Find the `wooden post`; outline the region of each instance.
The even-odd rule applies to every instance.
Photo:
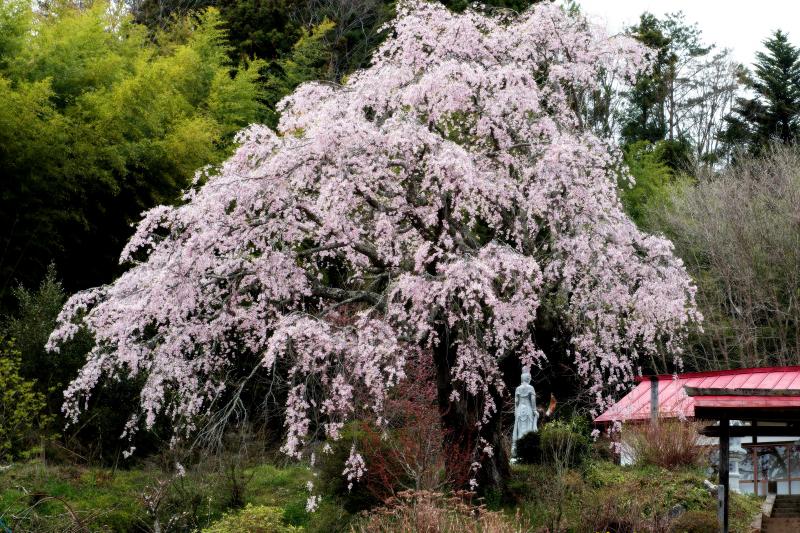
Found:
[[[754,486],[754,493],[757,497],[759,494],[759,490],[758,483],[759,485],[758,474],[758,458],[757,445],[758,439],[757,432],[758,420],[751,420],[752,436],[752,443],[753,459],[752,459],[754,475],[753,474]]]
[[[757,497],[759,494],[759,486],[760,482],[758,472],[758,455],[757,446],[753,446],[751,451],[752,451],[753,458],[752,456],[753,469],[754,489],[754,493]]]
[[[658,415],[659,411],[658,406],[659,397],[658,393],[659,381],[657,376],[651,376],[650,379],[651,392],[650,403],[650,411],[651,421],[654,425],[658,420]]]
[[[721,533],[729,533],[729,464],[730,460],[729,449],[729,419],[725,418],[720,420],[719,455],[719,484],[723,486],[720,496],[722,499],[722,514]]]

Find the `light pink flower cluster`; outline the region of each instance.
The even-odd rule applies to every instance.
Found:
[[[622,212],[615,183],[621,163],[615,148],[581,128],[574,99],[593,90],[601,72],[629,78],[644,66],[644,50],[628,38],[614,37],[551,4],[544,3],[518,16],[489,16],[473,11],[455,15],[438,4],[414,0],[401,3],[390,37],[376,52],[371,68],[351,74],[344,84],[306,83],[282,101],[278,131],[255,125],[239,135],[240,148],[218,171],[202,173],[179,207],[158,207],[148,212],[121,257],[134,265],[113,284],[73,296],[65,307],[48,345],[54,350],[82,325],[93,333],[97,343],[82,371],[66,392],[65,412],[75,420],[99,379],[125,374],[144,378],[140,409],[130,425],[152,426],[158,413],[167,414],[182,431],[191,431],[212,400],[231,386],[226,377],[247,353],[288,382],[286,453],[300,458],[311,432],[336,439],[362,397],[380,424],[386,391],[402,378],[406,350],[429,349],[445,342],[454,349],[453,397],[469,395],[483,408],[482,425],[498,409],[490,395],[504,390],[497,360],[514,355],[530,366],[546,357],[532,341],[537,311],[546,297],[571,336],[571,352],[577,368],[602,403],[606,391],[630,383],[638,357],[663,349],[677,355],[689,325],[699,319],[694,302],[694,287],[668,241],[641,233]],[[355,480],[365,467],[354,449],[345,472]],[[338,279],[331,280],[330,265],[337,264]]]
[[[348,482],[348,490],[351,490],[353,486],[353,482],[356,482],[360,480],[366,472],[367,468],[363,457],[356,451],[355,444],[351,448],[349,456],[345,463],[345,467],[342,473]]]

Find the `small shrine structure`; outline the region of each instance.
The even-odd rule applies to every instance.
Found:
[[[710,421],[701,431],[706,445],[719,446],[718,475],[723,494],[721,503],[724,523],[723,531],[728,532],[728,495],[731,490],[765,496],[770,485],[780,494],[800,495],[800,370],[800,366],[768,367],[638,377],[638,383],[630,392],[595,419],[595,425],[606,426],[615,422],[632,423],[656,422],[660,419],[671,418]]]

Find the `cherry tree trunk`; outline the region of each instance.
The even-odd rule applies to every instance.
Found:
[[[437,384],[437,395],[444,434],[445,467],[448,479],[458,488],[469,488],[469,479],[475,479],[478,483],[477,490],[483,493],[489,489],[504,490],[510,473],[508,454],[502,438],[502,417],[499,410],[478,430],[477,423],[482,415],[482,406],[472,397],[462,392],[457,400],[451,401],[453,386],[451,371],[456,354],[448,341],[447,331],[438,336],[442,340],[433,353]],[[470,472],[470,465],[475,461],[480,462],[481,466],[476,472]],[[496,405],[503,406],[502,398],[495,396]],[[482,451],[486,445],[491,446],[491,454]],[[480,437],[487,441],[481,444]]]

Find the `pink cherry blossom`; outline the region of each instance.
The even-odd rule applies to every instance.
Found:
[[[257,124],[240,133],[237,152],[217,170],[204,169],[179,206],[160,206],[147,212],[121,256],[132,267],[112,284],[74,295],[64,307],[48,345],[53,350],[85,326],[97,341],[83,369],[66,391],[65,413],[75,421],[99,382],[124,375],[142,377],[141,401],[127,429],[152,426],[160,413],[173,420],[178,434],[193,432],[214,399],[237,385],[226,378],[248,353],[287,384],[285,453],[300,458],[311,438],[338,439],[345,423],[366,410],[379,425],[387,392],[404,377],[404,359],[413,350],[423,354],[441,346],[453,351],[450,400],[469,397],[478,408],[478,431],[498,413],[496,398],[506,391],[497,361],[511,355],[532,366],[548,358],[532,341],[538,311],[546,297],[570,336],[569,355],[601,408],[610,393],[630,385],[639,359],[664,350],[679,360],[686,333],[701,318],[695,308],[695,288],[668,240],[641,232],[622,211],[616,184],[622,163],[617,148],[583,128],[575,109],[576,94],[592,93],[602,72],[627,80],[646,66],[642,47],[626,37],[609,37],[604,31],[548,2],[517,15],[454,14],[434,2],[402,1],[388,38],[374,54],[372,66],[349,76],[342,85],[307,82],[280,103],[282,117],[276,132]],[[354,447],[344,470],[349,482],[356,481],[367,467]],[[324,264],[334,260],[346,274],[334,284],[327,279]],[[486,439],[476,443],[476,457],[496,457]]]

